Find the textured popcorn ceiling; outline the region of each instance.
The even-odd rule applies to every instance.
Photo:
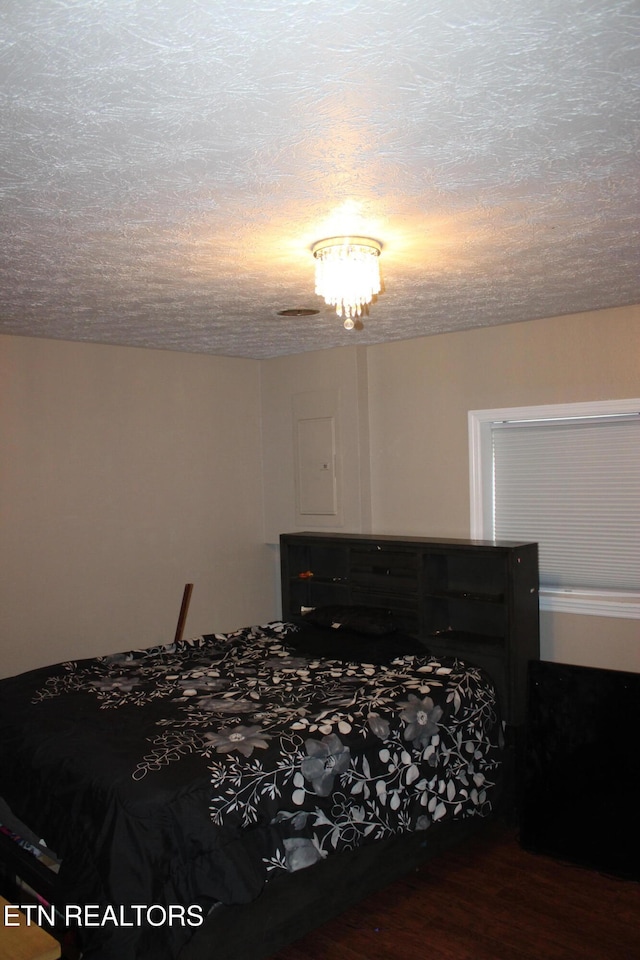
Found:
[[[0,332],[260,358],[351,343],[365,344],[640,302],[639,0],[4,0],[0,6],[0,191]],[[383,292],[372,306],[363,330],[348,333],[313,291],[312,243],[338,231],[370,235],[382,241]],[[279,309],[321,308],[312,318],[278,318]]]

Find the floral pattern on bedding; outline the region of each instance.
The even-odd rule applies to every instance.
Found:
[[[215,904],[247,904],[259,896],[265,885],[343,851],[403,834],[428,839],[432,823],[445,831],[447,820],[484,817],[494,804],[500,778],[501,730],[494,690],[480,670],[452,660],[431,660],[403,637],[389,654],[359,637],[352,650],[332,641],[333,659],[317,656],[325,642],[280,622],[116,655],[55,664],[0,681],[0,793],[18,818],[32,827],[62,858],[57,880],[63,903],[109,906],[135,904],[200,904],[205,913]],[[147,924],[140,927],[85,927],[81,932],[82,950],[97,960],[175,959],[192,931],[179,926],[156,928]]]
[[[443,819],[483,816],[490,812],[500,761],[501,732],[493,687],[479,669],[450,660],[400,655],[384,665],[299,656],[290,644],[296,627],[275,623],[222,635],[213,635],[156,648],[66,665],[66,672],[51,677],[34,699],[45,700],[75,689],[93,694],[103,711],[163,704],[129,774],[134,781],[148,780],[188,756],[199,756],[207,768],[210,785],[209,814],[213,824],[237,836],[250,830],[266,872],[299,870],[335,852],[402,832],[426,830],[432,823]]]

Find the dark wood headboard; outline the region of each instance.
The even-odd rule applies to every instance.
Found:
[[[418,638],[435,656],[452,655],[484,667],[491,675],[500,694],[504,720],[513,727],[524,723],[527,691],[527,667],[530,660],[539,660],[538,546],[534,543],[524,543],[306,532],[280,535],[283,620],[299,620],[302,606],[315,607],[327,604],[361,604],[389,609],[402,630]]]

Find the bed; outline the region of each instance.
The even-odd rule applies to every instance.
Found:
[[[368,604],[315,605],[294,618],[113,655],[53,665],[0,681],[0,838],[9,876],[29,885],[58,926],[73,928],[84,957],[100,960],[246,960],[266,956],[451,843],[460,841],[495,813],[504,796],[505,726],[498,690],[484,667],[455,657],[455,649],[432,656],[422,638],[397,627],[392,606]]]

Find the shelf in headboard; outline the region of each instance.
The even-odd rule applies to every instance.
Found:
[[[521,725],[525,719],[527,663],[539,658],[538,577],[538,544],[373,535],[305,532],[281,535],[282,610],[284,619],[299,619],[301,608],[332,604],[362,604],[390,609],[400,628],[419,637],[438,656],[449,654],[478,663],[492,673],[500,693],[504,718],[511,725]]]

